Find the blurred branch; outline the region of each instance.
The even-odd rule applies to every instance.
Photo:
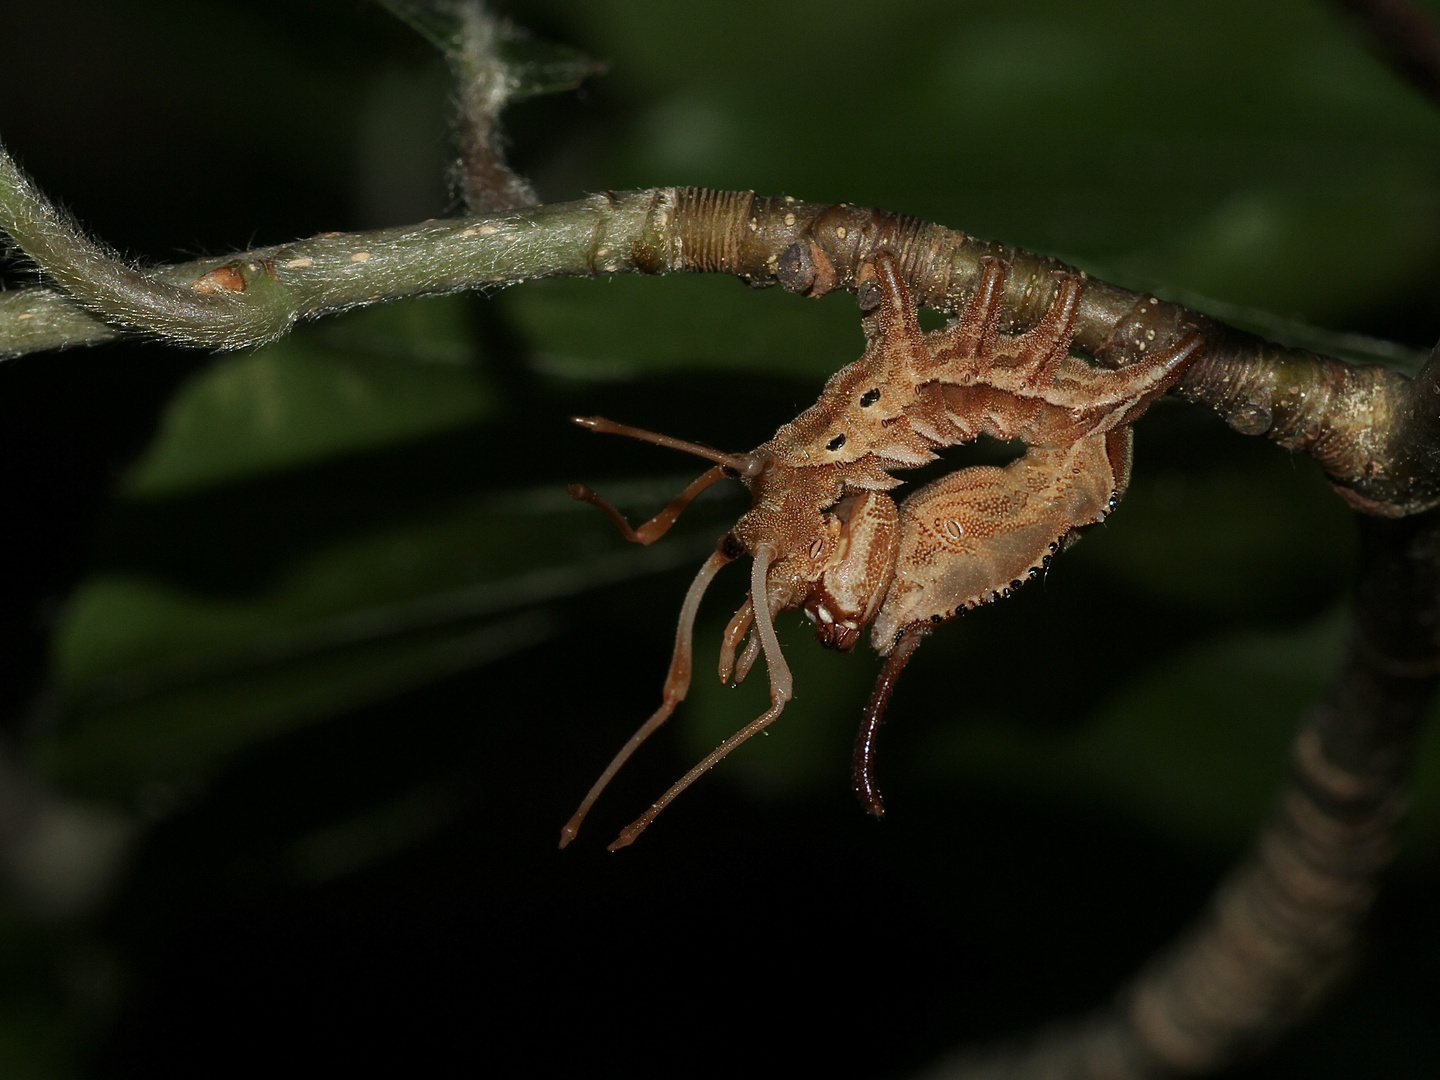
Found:
[[[1435,104],[1440,105],[1440,28],[1428,14],[1409,0],[1331,0],[1366,40],[1375,54]]]
[[[478,4],[457,5],[461,26],[461,47],[451,58],[457,70],[458,98],[456,134],[460,155],[454,171],[468,211],[475,214],[516,209],[539,201],[532,185],[513,171],[505,161],[499,116],[509,99],[513,83],[499,55],[498,45],[503,26]]]
[[[517,209],[538,202],[533,186],[506,164],[500,115],[509,104],[533,96],[572,89],[604,67],[570,47],[537,41],[507,21],[493,16],[479,0],[380,0],[388,10],[411,25],[445,54],[456,80],[456,139],[460,153],[452,178],[470,214],[481,214]]]
[[[1153,1080],[1215,1071],[1261,1048],[1311,1009],[1352,960],[1359,929],[1378,887],[1378,876],[1393,856],[1418,734],[1440,677],[1440,512],[1396,521],[1361,519],[1362,568],[1348,653],[1327,694],[1300,725],[1292,746],[1292,777],[1249,857],[1219,887],[1205,916],[1169,950],[1157,957],[1109,1009],[1085,1021],[1052,1030],[1027,1047],[985,1057],[960,1057],[929,1074],[935,1079]]]
[[[689,188],[599,194],[569,203],[364,233],[332,234],[218,260],[200,260],[145,273],[109,255],[66,221],[0,152],[0,225],[60,290],[33,287],[0,296],[0,355],[106,340],[120,331],[156,335],[179,343],[227,348],[256,344],[284,334],[297,320],[401,296],[503,286],[541,277],[632,273],[709,272],[734,274],[756,287],[774,284],[809,297],[855,286],[859,265],[880,247],[893,249],[922,303],[942,311],[957,311],[977,277],[980,258],[995,255],[1011,264],[1003,307],[1013,327],[1033,325],[1050,302],[1060,261],[973,238],[937,225],[879,210]],[[1359,366],[1267,342],[1175,304],[1087,277],[1077,322],[1076,345],[1107,365],[1120,366],[1200,329],[1208,347],[1174,392],[1216,410],[1234,429],[1312,454],[1353,508],[1379,516],[1402,516],[1440,505],[1440,458],[1411,433],[1435,411],[1422,392],[1434,382],[1434,371],[1415,382],[1381,367]]]

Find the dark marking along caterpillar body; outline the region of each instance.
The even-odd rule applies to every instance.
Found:
[[[1204,339],[1193,333],[1174,347],[1119,370],[1097,368],[1069,355],[1081,285],[1073,275],[1058,275],[1054,300],[1039,322],[1023,335],[1002,334],[997,328],[1006,267],[996,259],[983,261],[978,284],[957,318],[940,331],[921,332],[914,300],[891,253],[882,250],[861,266],[858,283],[868,345],[863,356],[831,377],[817,402],[750,454],[733,455],[596,418],[576,420],[593,430],[621,434],[694,453],[716,463],[653,519],[636,530],[609,504],[580,484],[570,494],[603,508],[631,541],[648,544],[662,535],[699,491],[728,475],[744,481],[753,503],[702,567],[685,598],[661,705],[621,749],[562,830],[561,847],[569,843],[599,793],[642,741],[668,718],[689,689],[693,626],[702,595],[721,566],[745,554],[752,557],[750,592],[726,631],[720,658],[720,678],[742,680],[763,650],[770,677],[770,708],[703,759],[622,833],[610,848],[629,845],[673,798],[735,747],[776,720],[792,694],[792,679],[772,625],[776,613],[802,607],[823,644],[847,652],[870,625],[875,649],[886,658],[857,740],[854,780],[857,793],[872,814],[884,812],[872,769],[875,738],[893,683],[924,636],[961,611],[1000,599],[1043,571],[1054,554],[1085,527],[1105,519],[1127,486],[1133,423],[1203,349]],[[937,450],[983,436],[1024,442],[1026,453],[1005,467],[966,467],[916,490],[898,506],[888,493],[903,482],[891,474],[933,461]]]

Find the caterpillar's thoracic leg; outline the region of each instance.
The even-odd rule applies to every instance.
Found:
[[[752,602],[748,596],[726,626],[719,656],[718,671],[721,684],[728,684],[735,669],[736,651],[744,637],[752,628],[754,619]]]
[[[653,518],[638,527],[632,527],[615,506],[583,484],[570,484],[567,490],[571,498],[590,503],[603,511],[630,542],[648,545],[664,535],[687,506],[701,493],[727,475],[724,469],[718,465],[708,470],[690,484]]]

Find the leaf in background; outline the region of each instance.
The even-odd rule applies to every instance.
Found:
[[[906,5],[878,23],[860,0],[766,12],[766,34],[725,7],[698,8],[674,0],[641,6],[602,0],[564,14],[612,64],[612,82],[643,103],[639,119],[586,182],[591,188],[683,183],[858,202],[911,213],[982,236],[1120,270],[1117,276],[1335,324],[1425,298],[1440,255],[1440,116],[1362,51],[1323,5],[1237,0],[1157,9],[1138,0],[1079,5],[1063,0],[1040,0],[1020,6],[927,2]],[[835,80],[832,65],[861,39],[867,43],[867,67],[862,78]],[[783,83],[784,108],[775,107],[775,88]]]
[[[93,947],[77,949],[69,936],[8,906],[0,912],[0,962],[6,975],[0,990],[0,1073],[15,1080],[67,1080],[80,1075],[81,1040],[75,1029],[96,1017],[108,1005],[96,991],[108,976],[113,977],[114,960]],[[65,965],[55,963],[56,954],[67,957]]]
[[[517,101],[533,97],[572,90],[581,85],[588,77],[605,72],[605,65],[566,45],[539,40],[512,27],[502,37],[499,51],[511,82],[510,100]]]
[[[1161,663],[1114,694],[1073,729],[1059,735],[1040,733],[1001,716],[967,716],[960,710],[922,746],[910,768],[934,781],[1022,791],[1032,797],[1098,804],[1176,842],[1229,852],[1247,842],[1288,772],[1288,749],[1296,724],[1322,693],[1342,651],[1346,612],[1335,611],[1311,625],[1283,632],[1242,632],[1211,640]],[[1407,824],[1409,858],[1422,860],[1440,837],[1440,708],[1437,704],[1426,727],[1416,765],[1413,802]]]
[[[463,11],[476,6],[460,0],[378,0],[381,6],[408,24],[448,57],[463,57]]]
[[[1315,699],[1340,652],[1344,619],[1338,611],[1311,626],[1285,633],[1237,633],[1199,646],[1156,666],[1147,675],[1118,690],[1074,731],[1060,736],[1039,735],[1000,717],[956,717],[923,749],[917,769],[936,779],[1019,789],[1037,796],[1060,796],[1101,804],[1179,842],[1229,850],[1243,843],[1269,805],[1285,772],[1289,739],[1303,710]]]
[[[333,823],[302,836],[291,845],[288,854],[291,872],[298,881],[313,884],[335,879],[393,854],[452,820],[461,811],[456,792],[444,785],[431,783],[391,801],[337,823]]]
[[[567,280],[542,281],[503,292],[495,301],[510,320],[527,335],[538,371],[572,378],[609,380],[634,378],[684,371],[722,371],[815,380],[816,392],[826,376],[860,356],[864,345],[854,299],[842,293],[815,302],[803,301],[775,289],[757,292],[716,277],[678,275],[660,279],[618,277],[602,282]]]
[[[298,331],[283,340],[238,357],[223,359],[191,379],[170,403],[155,440],[125,478],[118,493],[126,499],[154,498],[293,466],[483,420],[495,408],[494,396],[476,363],[462,297],[441,297],[398,302]]]
[[[1152,272],[1163,267],[1168,278],[1200,293],[1281,312],[1304,310],[1341,322],[1387,301],[1422,276],[1440,248],[1440,196],[1436,192],[1434,171],[1393,158],[1377,162],[1367,160],[1339,161],[1315,176],[1286,183],[1258,184],[1230,196],[1135,270]]]
[[[99,566],[74,594],[53,643],[48,735],[36,744],[34,757],[48,776],[75,793],[125,799],[158,785],[185,788],[245,748],[294,727],[509,655],[548,637],[558,624],[550,605],[594,589],[697,560],[715,539],[680,530],[654,550],[620,545],[603,517],[568,498],[560,483],[516,490],[515,438],[529,438],[524,415],[500,405],[477,361],[466,297],[443,297],[396,303],[303,329],[283,342],[215,364],[194,376],[171,401],[154,442],[125,479],[99,548]],[[608,482],[605,491],[621,505],[662,503],[685,481]]]
[[[699,560],[714,543],[713,533],[677,534],[657,548],[616,547],[609,523],[557,490],[547,499],[509,495],[457,505],[430,518],[339,539],[320,547],[256,591],[233,596],[171,585],[151,577],[96,575],[80,586],[54,644],[49,736],[36,746],[35,759],[45,774],[74,793],[123,799],[150,784],[186,785],[208,774],[236,751],[291,728],[509,655],[545,639],[556,626],[545,606],[590,590]]]
[[[1164,602],[1221,616],[1243,613],[1259,619],[1297,596],[1331,588],[1346,575],[1355,555],[1351,516],[1310,461],[1290,458],[1278,450],[1259,455],[1244,467],[1146,468],[1144,424],[1138,442],[1136,477],[1112,520],[1093,530],[1066,558]]]

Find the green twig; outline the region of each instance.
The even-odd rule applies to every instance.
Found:
[[[277,306],[243,302],[229,289],[209,290],[195,282],[189,289],[160,275],[149,275],[124,262],[85,235],[31,184],[8,154],[0,153],[0,223],[11,239],[42,269],[48,280],[67,294],[80,308],[93,312],[117,328],[146,332],[207,346],[237,347],[278,337],[289,329],[294,316]],[[42,311],[23,308],[14,315],[39,317]]]
[[[568,203],[358,234],[328,234],[282,246],[143,272],[102,251],[53,209],[0,151],[0,225],[75,304],[69,313],[54,290],[20,290],[0,304],[0,355],[105,340],[122,330],[215,348],[237,348],[274,339],[300,319],[408,295],[494,288],[540,277],[628,273],[717,272],[815,297],[836,288],[854,288],[860,264],[880,247],[894,250],[921,302],[942,311],[957,311],[977,278],[981,258],[998,256],[1010,264],[1003,310],[1013,328],[1032,325],[1050,302],[1061,262],[886,211],[682,187],[604,194]],[[1378,516],[1405,516],[1440,504],[1440,459],[1424,441],[1404,437],[1396,418],[1435,412],[1408,378],[1381,367],[1357,366],[1263,341],[1181,306],[1090,278],[1084,282],[1075,343],[1105,364],[1120,366],[1199,329],[1208,348],[1174,392],[1215,409],[1232,427],[1312,454],[1353,508]]]
[[[126,332],[158,337],[175,343],[229,349],[256,345],[283,335],[298,320],[402,296],[492,287],[552,275],[586,275],[636,269],[629,261],[617,262],[610,252],[628,251],[674,194],[674,189],[596,196],[576,202],[485,217],[448,220],[358,234],[329,233],[303,241],[217,259],[198,260],[143,272],[96,245],[54,208],[0,150],[0,226],[38,267],[51,286],[17,290],[0,297],[0,356],[102,341]]]

